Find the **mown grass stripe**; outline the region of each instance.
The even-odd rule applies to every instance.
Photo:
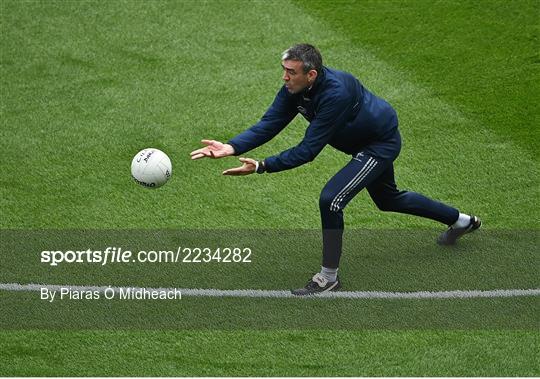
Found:
[[[102,293],[108,289],[112,289],[116,293],[130,289],[134,291],[145,289],[149,291],[172,291],[177,290],[181,292],[182,296],[195,297],[240,297],[263,298],[307,298],[292,295],[290,291],[282,290],[267,290],[245,289],[230,290],[210,289],[154,288],[132,287],[93,286],[60,285],[38,284],[0,283],[0,290],[9,291],[39,291],[43,288],[58,291],[64,288],[69,288],[74,291],[99,291]],[[318,295],[317,297],[353,299],[442,299],[485,298],[515,297],[528,296],[540,296],[540,288],[534,289],[505,289],[483,290],[462,290],[440,291],[395,292],[375,291],[347,291],[331,292]]]

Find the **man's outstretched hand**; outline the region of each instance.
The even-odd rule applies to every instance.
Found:
[[[256,161],[252,159],[248,158],[239,158],[239,160],[244,164],[240,167],[234,168],[223,171],[223,175],[233,175],[231,176],[248,175],[254,173],[256,170]]]
[[[234,149],[231,145],[222,143],[218,141],[212,140],[202,140],[201,142],[207,146],[201,148],[190,153],[191,159],[193,160],[205,157],[216,158],[220,158],[232,155],[235,153]]]
[[[206,157],[213,158],[215,159],[234,155],[235,151],[231,145],[222,143],[214,140],[202,140],[201,142],[206,145],[206,146],[190,153],[191,159],[194,160]],[[247,175],[251,174],[256,171],[257,163],[255,160],[248,158],[238,158],[244,164],[240,167],[224,170],[223,175],[232,175],[230,176]]]

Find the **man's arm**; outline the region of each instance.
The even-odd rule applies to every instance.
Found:
[[[259,122],[250,128],[231,139],[228,143],[234,148],[234,155],[239,155],[244,153],[264,144],[269,141],[288,125],[296,115],[298,111],[286,88],[283,86],[276,96],[272,104]]]
[[[264,163],[266,172],[276,172],[291,169],[312,161],[322,150],[328,143],[337,130],[346,122],[352,108],[352,99],[345,94],[338,94],[327,99],[323,100],[315,117],[310,124],[306,132],[303,140],[298,145],[279,154],[265,159]]]
[[[267,142],[280,132],[296,115],[298,112],[286,88],[283,86],[276,96],[272,104],[260,121],[249,129],[238,135],[225,144],[221,142],[213,140],[202,140],[201,142],[207,146],[191,152],[190,155],[192,160],[199,159],[204,157],[215,158],[220,158],[233,155],[239,155],[263,144]],[[236,169],[231,172],[236,175]],[[247,168],[251,168],[250,163]]]

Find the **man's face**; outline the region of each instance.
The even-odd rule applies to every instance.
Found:
[[[303,67],[303,63],[301,61],[291,60],[283,60],[281,65],[284,71],[282,78],[288,91],[293,94],[298,93],[311,86],[313,79],[313,71],[316,78],[316,71],[312,69],[309,73],[304,73]]]

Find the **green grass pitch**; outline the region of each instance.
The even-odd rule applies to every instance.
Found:
[[[351,158],[327,147],[313,163],[280,174],[223,178],[221,170],[237,165],[236,159],[189,161],[189,154],[203,138],[226,140],[258,120],[281,85],[280,52],[295,42],[311,42],[321,49],[326,65],[354,73],[371,90],[389,101],[398,111],[404,146],[396,165],[397,183],[481,216],[485,227],[452,250],[433,245],[441,226],[419,218],[379,212],[364,193],[356,197],[345,211],[347,234],[341,272],[348,291],[397,291],[539,288],[539,136],[540,5],[539,1],[336,1],[279,0],[265,1],[7,1],[0,1],[0,104],[2,168],[0,191],[1,226],[0,283],[34,283],[236,289],[286,289],[301,285],[320,264],[318,197],[323,184]],[[0,376],[215,376],[540,376],[540,298],[387,300],[186,298],[178,302],[64,302],[49,304],[38,299],[37,293],[0,291]],[[41,229],[59,246],[69,246],[71,235],[79,233],[78,242],[111,230],[135,235],[129,243],[175,245],[174,231],[189,231],[193,242],[242,240],[257,246],[252,265],[200,265],[46,266],[39,263],[38,248],[42,246]],[[152,146],[166,151],[173,161],[173,177],[162,189],[150,191],[134,184],[128,172],[131,159],[139,149]],[[298,118],[275,139],[245,156],[259,159],[292,146],[302,139],[306,124]]]

